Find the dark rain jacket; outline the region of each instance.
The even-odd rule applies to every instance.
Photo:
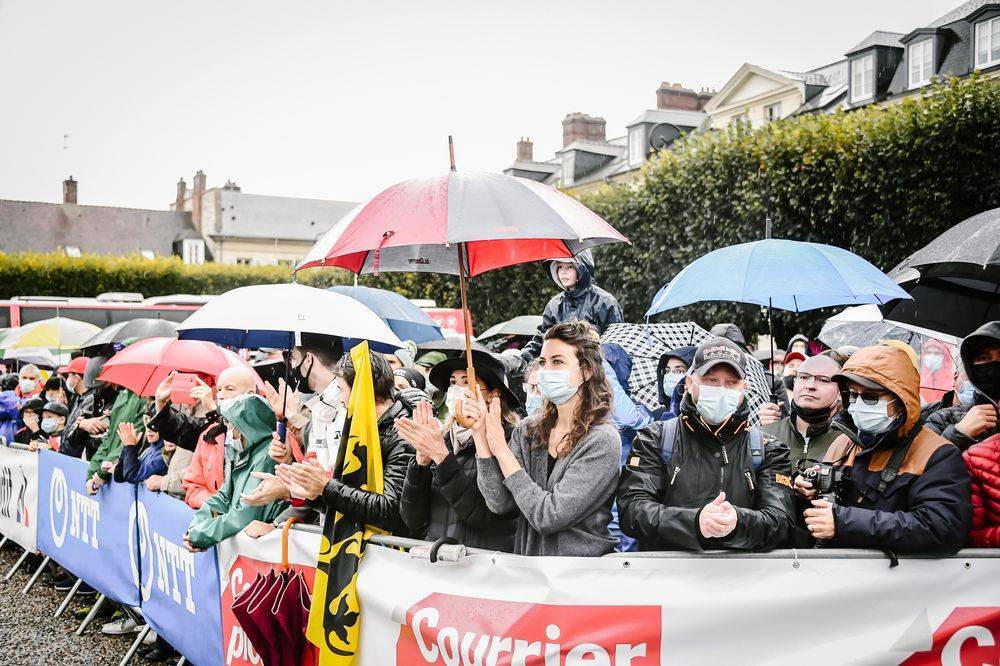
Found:
[[[590,250],[585,250],[571,260],[559,260],[551,262],[549,268],[553,280],[562,291],[551,299],[546,306],[543,313],[543,320],[535,335],[522,350],[521,356],[527,360],[539,356],[544,334],[555,324],[577,319],[590,322],[601,335],[611,324],[624,322],[622,309],[616,298],[606,291],[594,284],[594,261]],[[571,262],[576,266],[579,281],[573,290],[564,290],[556,277],[558,262]]]
[[[339,479],[331,479],[318,499],[309,504],[315,508],[326,511],[328,518],[331,510],[343,513],[372,526],[387,530],[398,536],[408,536],[409,532],[400,515],[400,504],[407,467],[416,454],[411,446],[400,437],[395,427],[395,419],[411,415],[411,411],[402,401],[398,400],[378,419],[378,425],[383,467],[383,493],[379,494],[347,485]]]
[[[838,439],[827,453],[826,460],[833,463],[843,460],[847,482],[839,504],[834,507],[835,534],[830,544],[838,547],[883,548],[899,553],[951,555],[965,544],[971,524],[970,478],[958,448],[920,422],[919,376],[909,357],[900,349],[887,346],[862,348],[850,358],[842,371],[871,380],[891,391],[905,407],[905,420],[901,427],[875,437],[861,450],[845,436]],[[888,466],[894,450],[912,440],[896,476],[879,492],[883,472]]]
[[[961,404],[936,411],[927,418],[926,426],[964,451],[974,444],[1000,433],[1000,423],[996,429],[985,432],[974,438],[966,436],[955,427],[967,414],[973,405]],[[960,347],[960,355],[965,370],[966,380],[971,382],[969,371],[972,365],[973,350],[979,348],[986,339],[992,339],[1000,344],[1000,322],[989,322],[964,339]],[[997,407],[996,402],[977,389],[975,395],[975,404],[989,404]]]
[[[477,485],[477,467],[475,445],[471,441],[456,453],[453,452],[450,433],[445,438],[450,452],[439,465],[432,462],[429,466],[418,466],[415,457],[410,461],[403,487],[401,515],[410,533],[433,542],[444,537],[449,537],[469,547],[512,552],[516,527],[517,512],[501,516],[490,511]],[[508,440],[513,428],[505,425],[505,432]]]
[[[682,403],[672,455],[666,466],[662,458],[661,439],[665,423],[659,421],[640,431],[633,443],[632,453],[622,472],[617,498],[621,530],[639,541],[639,551],[731,549],[765,551],[784,545],[788,539],[794,510],[788,449],[785,444],[767,435],[763,436],[764,458],[759,470],[755,472],[749,446],[749,410],[746,400],[734,416],[714,432],[700,417],[690,395],[686,395]],[[702,508],[716,498],[720,491],[725,491],[727,500],[736,508],[738,519],[734,531],[724,538],[704,538],[699,530],[699,516]]]

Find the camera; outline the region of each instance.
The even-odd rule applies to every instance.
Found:
[[[817,492],[817,499],[822,499],[834,504],[838,503],[838,498],[844,487],[844,468],[826,463],[817,463],[802,471],[803,478],[811,483]]]

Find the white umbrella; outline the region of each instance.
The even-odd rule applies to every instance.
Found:
[[[199,339],[239,348],[254,348],[267,347],[289,349],[300,344],[302,333],[332,336],[343,338],[345,348],[349,348],[366,339],[375,351],[390,351],[403,347],[403,343],[381,318],[365,305],[348,296],[295,283],[250,286],[234,289],[210,300],[176,328],[180,339]]]
[[[16,360],[26,364],[33,364],[39,366],[50,368],[56,368],[69,362],[70,354],[67,352],[56,355],[51,349],[43,347],[22,347],[18,348],[12,348],[4,350],[3,356],[4,360]]]
[[[962,342],[960,337],[893,320],[885,320],[881,311],[877,305],[861,305],[847,308],[834,316],[827,319],[818,337],[822,342],[831,347],[846,345],[867,346],[872,345],[883,339],[900,339],[910,344],[919,351],[923,338],[933,338],[957,346]]]

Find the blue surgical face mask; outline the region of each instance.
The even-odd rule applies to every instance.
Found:
[[[969,406],[975,404],[975,388],[970,382],[966,381],[963,385],[961,389],[957,394],[961,404]]]
[[[733,415],[741,402],[743,394],[741,390],[709,385],[700,385],[696,406],[699,413],[706,422],[713,425],[721,424]]]
[[[41,430],[47,434],[51,434],[55,432],[58,428],[58,419],[50,418],[45,418],[41,420],[40,426]]]
[[[225,440],[225,447],[235,452],[242,452],[244,448],[242,438],[235,437],[231,429],[227,429]]]
[[[556,405],[560,405],[571,399],[577,392],[579,385],[570,384],[571,371],[561,370],[540,370],[538,374],[538,390],[544,398]]]
[[[668,400],[671,398],[677,385],[686,376],[683,374],[673,373],[669,373],[664,375],[662,384],[665,395]]]
[[[527,415],[531,416],[540,410],[544,406],[545,399],[542,395],[536,394],[531,394],[526,397],[525,407]]]

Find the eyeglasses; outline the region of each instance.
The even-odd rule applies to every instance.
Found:
[[[685,369],[678,368],[670,369],[668,367],[665,374],[683,375],[687,373]]]
[[[805,384],[812,380],[814,380],[817,385],[826,385],[834,381],[831,376],[817,375],[801,372],[800,372],[795,375],[795,381]]]
[[[850,404],[855,404],[859,396],[863,402],[868,405],[876,405],[885,394],[866,392],[861,394],[851,391],[850,390],[848,400]],[[895,398],[888,401],[892,402]]]

